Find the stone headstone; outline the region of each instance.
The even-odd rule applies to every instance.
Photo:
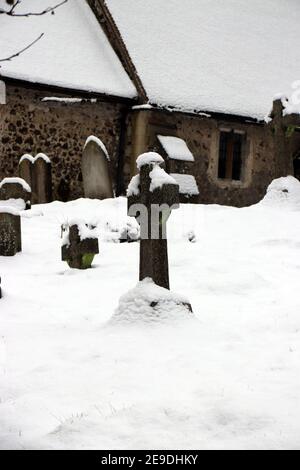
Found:
[[[21,157],[19,164],[19,175],[32,187],[32,203],[39,204],[48,203],[52,201],[52,167],[50,159],[44,154],[40,153],[34,158],[28,154]]]
[[[93,238],[89,237],[88,232],[92,232],[88,230],[86,235],[83,237],[79,225],[75,224],[70,226],[68,235],[64,241],[62,248],[62,260],[67,262],[70,267],[76,269],[90,269],[95,255],[99,253],[98,238]],[[83,227],[83,231],[86,232],[87,227]]]
[[[91,136],[87,140],[84,148],[82,160],[82,174],[83,178],[84,194],[86,198],[97,199],[105,199],[114,197],[109,164],[110,163],[107,151],[103,143],[95,137]]]
[[[21,157],[21,158],[19,162],[19,176],[28,183],[28,184],[32,189],[32,176],[34,159],[32,155],[26,154]]]
[[[0,186],[0,201],[12,201],[12,206],[18,206],[19,209],[22,210],[30,208],[31,204],[31,188],[26,181],[20,178],[6,178],[1,181]],[[24,201],[24,205],[22,208],[19,204],[19,201]]]
[[[21,219],[19,214],[11,209],[0,209],[0,256],[13,256],[22,251],[21,232]]]
[[[52,173],[51,162],[49,158],[45,155],[40,153],[35,157],[34,162],[34,172],[33,176],[34,182],[33,186],[34,188],[34,196],[36,199],[36,203],[41,204],[48,203],[52,201]]]
[[[166,224],[172,210],[179,207],[179,188],[175,180],[167,174],[161,166],[164,164],[163,158],[158,154],[151,152],[142,155],[138,158],[137,162],[140,174],[133,179],[128,189],[128,215],[134,216],[138,215],[141,227],[140,256],[140,282],[146,278],[151,278],[155,284],[169,290],[169,278],[168,255],[166,228]]]

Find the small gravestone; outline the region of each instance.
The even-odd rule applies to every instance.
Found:
[[[51,162],[49,158],[44,154],[40,153],[35,157],[34,166],[34,194],[36,198],[36,202],[39,204],[43,204],[48,203],[52,201],[52,173]]]
[[[94,233],[94,231],[88,228],[87,224],[81,223],[83,224],[76,224],[70,225],[68,234],[63,241],[62,252],[62,260],[67,262],[70,268],[79,269],[90,269],[95,255],[99,253],[98,239]]]
[[[32,189],[32,175],[34,160],[33,156],[28,154],[24,154],[21,158],[19,162],[19,176],[28,183],[28,184]]]
[[[11,208],[0,208],[0,256],[13,256],[22,251],[21,232],[21,220],[20,216],[18,212]]]
[[[82,174],[83,178],[84,194],[86,198],[97,199],[101,199],[101,200],[114,197],[109,165],[110,161],[108,153],[104,145],[101,140],[92,136],[87,139],[84,149],[82,160]]]
[[[0,186],[0,201],[10,201],[12,206],[18,207],[20,211],[22,210],[30,208],[31,204],[31,188],[26,181],[20,178],[6,178],[1,181]]]
[[[32,202],[36,204],[42,204],[52,202],[52,167],[50,159],[44,153],[39,153],[35,158],[28,154],[24,155],[20,160],[19,165],[19,175],[32,187]]]

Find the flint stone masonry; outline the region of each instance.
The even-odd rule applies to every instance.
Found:
[[[208,204],[220,204],[241,207],[256,203],[264,197],[267,188],[275,176],[275,167],[274,140],[271,129],[264,125],[228,116],[213,117],[172,112],[151,108],[153,109],[132,110],[127,119],[127,141],[124,162],[124,181],[127,186],[133,174],[136,174],[135,161],[140,154],[150,151],[161,152],[162,148],[157,136],[162,135],[174,136],[184,139],[196,162],[168,160],[167,154],[161,153],[166,161],[167,171],[171,173],[194,175],[199,191],[199,196],[193,198],[193,202]],[[247,139],[246,158],[242,180],[236,181],[218,180],[219,140],[221,128],[235,129],[246,132]]]
[[[110,102],[74,99],[74,95],[54,93],[56,98],[69,100],[52,100],[53,93],[40,87],[16,86],[7,82],[7,104],[0,107],[1,132],[0,137],[0,178],[17,174],[18,162],[21,154],[44,152],[50,157],[52,164],[53,199],[65,200],[76,199],[84,195],[81,163],[84,144],[88,136],[96,134],[104,143],[111,158],[111,178],[117,194],[125,194],[126,188],[136,171],[135,162],[137,157],[144,152],[163,150],[157,136],[173,136],[184,140],[189,150],[195,158],[195,162],[168,160],[167,155],[162,153],[167,162],[167,171],[170,173],[191,175],[195,177],[199,190],[199,196],[193,197],[193,202],[208,204],[213,203],[242,207],[256,203],[263,198],[267,188],[277,174],[276,152],[272,128],[263,124],[233,116],[217,115],[212,116],[187,114],[151,108],[132,109],[132,104],[121,102]],[[246,145],[241,182],[218,179],[219,142],[222,127],[246,133]],[[300,150],[299,132],[295,132],[289,144],[294,159],[298,158]]]
[[[99,253],[98,239],[94,238],[86,238],[83,240],[81,240],[78,225],[75,224],[69,227],[69,236],[68,243],[62,246],[62,260],[67,262],[70,267],[74,269],[90,269],[94,256]]]
[[[21,232],[21,217],[17,213],[11,212],[5,212],[5,210],[0,208],[0,256],[13,256],[22,251]]]
[[[126,104],[100,101],[100,98],[93,100],[82,99],[69,102],[59,101],[42,101],[43,98],[51,97],[51,91],[24,86],[17,86],[7,83],[7,104],[0,107],[0,120],[1,124],[0,143],[0,179],[18,174],[18,167],[20,156],[26,153],[36,155],[41,152],[45,153],[50,159],[52,164],[52,196],[54,200],[76,199],[84,196],[81,166],[83,149],[87,138],[91,135],[96,135],[103,141],[110,156],[111,163],[112,179],[115,188],[120,177],[118,163],[120,157],[120,139],[122,134],[121,129]],[[67,97],[66,93],[62,94],[55,92],[55,97]]]

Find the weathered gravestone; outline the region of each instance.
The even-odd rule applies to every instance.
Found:
[[[26,154],[21,157],[21,158],[19,162],[19,177],[26,181],[28,185],[32,188],[32,173],[34,161],[33,155]]]
[[[179,188],[174,179],[167,174],[161,166],[164,162],[163,158],[158,154],[151,152],[140,156],[137,161],[137,165],[140,173],[131,182],[128,189],[128,215],[134,216],[138,216],[141,227],[140,256],[140,282],[146,278],[151,278],[155,284],[164,288],[169,289],[169,279],[168,256],[166,229],[166,224],[172,210],[179,208]]]
[[[27,182],[20,178],[6,178],[1,181],[0,186],[0,201],[11,201],[11,206],[16,207],[20,210],[28,209],[31,205],[31,189]]]
[[[109,156],[105,147],[101,140],[92,136],[87,139],[84,149],[82,160],[82,174],[83,178],[84,194],[86,198],[97,199],[105,199],[114,197],[109,165]]]
[[[36,198],[36,203],[42,204],[52,202],[52,173],[51,162],[49,158],[44,154],[40,153],[35,157],[34,168],[34,184],[33,182],[34,190],[34,198]]]
[[[28,154],[24,155],[20,160],[19,165],[19,175],[32,187],[32,202],[36,204],[42,204],[52,202],[52,167],[50,159],[44,154],[40,153],[34,158]]]
[[[22,251],[21,232],[21,219],[19,213],[12,208],[0,208],[0,256],[13,256]]]
[[[98,239],[88,227],[84,224],[74,224],[69,227],[69,233],[64,240],[62,248],[62,260],[67,262],[70,267],[76,269],[90,269],[95,255],[99,253]]]

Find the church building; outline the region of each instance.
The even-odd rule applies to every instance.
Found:
[[[10,17],[0,14],[0,59],[12,55],[40,37],[32,47],[11,60],[0,63],[0,178],[18,175],[19,159],[25,154],[46,154],[51,161],[53,199],[70,200],[84,196],[87,183],[83,181],[82,160],[85,143],[93,135],[104,144],[109,157],[109,167],[115,195],[125,195],[129,181],[136,171],[136,158],[145,151],[157,151],[165,158],[166,170],[178,181],[182,201],[209,204],[222,204],[242,207],[259,202],[272,179],[290,174],[300,178],[300,13],[300,2],[292,0],[135,0],[68,0],[51,14],[25,17]],[[35,13],[52,5],[53,0],[28,0],[19,7]]]

